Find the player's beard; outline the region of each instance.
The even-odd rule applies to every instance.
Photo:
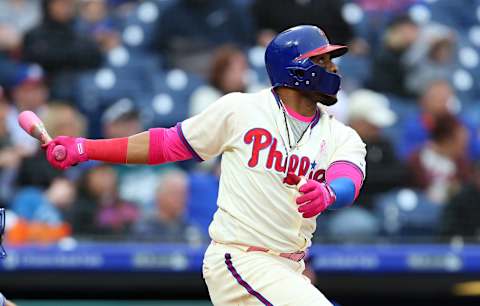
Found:
[[[317,92],[311,92],[307,93],[307,95],[310,99],[316,103],[320,103],[326,106],[330,106],[334,105],[337,101],[337,99],[336,95],[329,95]]]

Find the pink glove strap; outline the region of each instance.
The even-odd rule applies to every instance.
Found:
[[[89,160],[85,147],[85,138],[76,138],[75,141],[75,147],[77,151],[79,157],[79,161],[81,162],[84,162]]]

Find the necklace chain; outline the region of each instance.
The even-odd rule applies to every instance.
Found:
[[[294,149],[293,148],[290,136],[289,126],[287,122],[287,117],[285,108],[282,101],[281,105],[284,117],[284,122],[286,127],[288,143],[290,150]],[[295,145],[295,148],[298,144],[302,139],[304,135],[310,126],[313,120],[312,118],[312,120],[303,131],[300,136],[298,140]]]

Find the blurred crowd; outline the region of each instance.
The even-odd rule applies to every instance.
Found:
[[[332,43],[348,44],[350,52],[337,61],[343,81],[338,104],[324,110],[355,129],[367,145],[367,177],[361,194],[353,207],[341,211],[327,212],[318,218],[317,240],[419,240],[431,241],[454,237],[480,241],[480,113],[480,13],[480,0],[414,0],[77,0],[2,0],[0,4],[0,207],[8,208],[7,241],[13,244],[32,242],[50,243],[72,236],[78,239],[127,239],[201,244],[208,241],[208,225],[215,211],[220,169],[218,160],[202,163],[187,162],[157,166],[110,165],[90,161],[61,173],[49,166],[38,143],[21,130],[16,119],[19,112],[30,109],[40,115],[52,136],[67,135],[95,138],[125,137],[152,127],[167,127],[200,112],[222,95],[233,91],[250,92],[269,86],[263,60],[265,47],[276,33],[296,24],[314,24],[324,29]]]

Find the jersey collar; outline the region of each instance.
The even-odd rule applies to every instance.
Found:
[[[317,107],[315,114],[312,120],[310,125],[310,129],[317,125],[320,119],[322,113],[321,109]],[[272,86],[271,91],[272,93],[275,98],[277,105],[280,110],[282,109],[282,102],[279,96],[276,92]]]

